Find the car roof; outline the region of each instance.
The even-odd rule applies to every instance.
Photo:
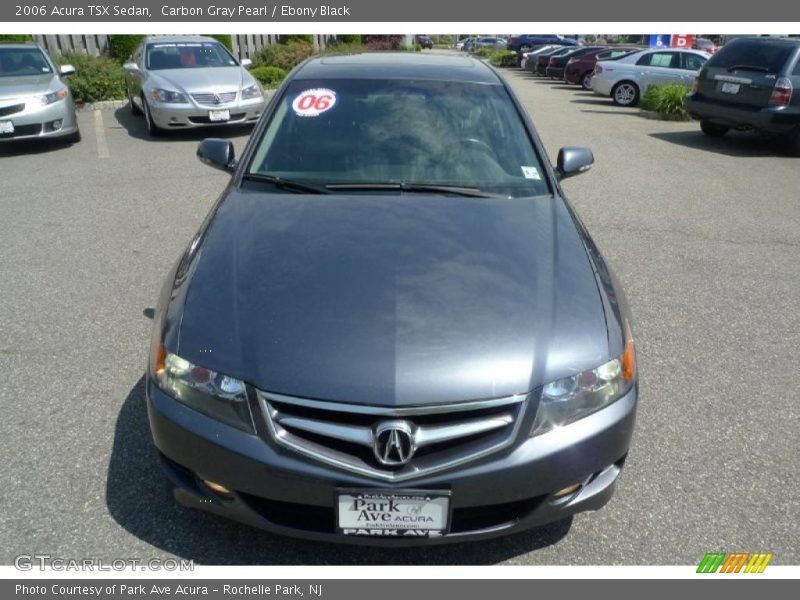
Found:
[[[410,78],[497,84],[502,83],[496,73],[483,62],[470,57],[411,53],[378,52],[374,53],[331,55],[311,58],[300,66],[292,77],[296,79],[323,79],[327,78],[346,79],[406,79]]]
[[[0,41],[0,47],[5,48],[19,49],[28,48],[35,48],[42,49],[39,45],[34,42],[12,42],[14,43]]]
[[[148,36],[145,41],[148,43],[172,43],[195,42],[217,42],[219,41],[209,36],[187,35],[182,36]]]
[[[731,39],[727,41],[727,44],[744,40],[751,41],[756,41],[766,43],[800,45],[800,38],[777,37],[767,36],[769,37],[753,36],[743,36]]]

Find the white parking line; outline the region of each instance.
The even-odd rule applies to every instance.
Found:
[[[95,131],[98,157],[102,159],[110,156],[106,140],[104,125],[102,115],[102,111],[96,109],[94,113]]]

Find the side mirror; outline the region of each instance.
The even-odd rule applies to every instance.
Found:
[[[247,58],[240,60],[240,65],[244,68],[249,70],[252,66],[252,60],[248,58]]]
[[[67,64],[65,65],[60,66],[59,71],[62,76],[68,76],[74,74],[76,71],[75,67],[71,65]]]
[[[127,62],[123,64],[123,69],[128,72],[130,73],[134,73],[139,71],[139,69],[138,65],[134,62]]]
[[[201,162],[211,167],[228,172],[232,172],[235,167],[235,152],[233,143],[229,140],[214,138],[209,138],[204,140],[198,145],[197,156]]]
[[[563,179],[583,173],[589,170],[594,163],[594,159],[592,151],[588,148],[579,146],[568,146],[560,149],[558,154],[556,170],[559,179]]]

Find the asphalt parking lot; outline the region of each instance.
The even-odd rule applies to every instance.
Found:
[[[76,145],[0,145],[0,363],[5,380],[0,387],[3,416],[0,420],[0,534],[3,565],[19,554],[44,553],[60,557],[148,558],[174,556],[218,564],[696,564],[708,550],[774,552],[773,564],[800,563],[797,524],[800,520],[800,396],[797,383],[797,354],[800,338],[800,160],[785,157],[777,146],[751,135],[734,133],[720,140],[703,137],[696,123],[652,121],[588,92],[514,71],[506,75],[530,112],[553,161],[560,145],[583,144],[595,150],[596,166],[590,173],[564,183],[565,190],[625,287],[634,315],[641,381],[641,402],[633,446],[615,497],[605,509],[511,538],[458,546],[393,550],[364,549],[284,539],[175,505],[167,493],[151,446],[144,405],[143,381],[152,311],[163,278],[225,184],[227,176],[201,165],[194,156],[197,142],[209,133],[187,133],[157,140],[147,138],[143,122],[125,109],[80,112],[83,141]],[[227,131],[241,151],[249,132]]]

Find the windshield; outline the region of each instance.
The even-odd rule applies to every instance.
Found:
[[[52,69],[48,61],[39,48],[4,48],[0,47],[0,77],[23,76],[39,75],[52,73]]]
[[[491,195],[528,196],[549,193],[544,171],[520,114],[503,86],[473,83],[419,80],[342,79],[338,80],[295,80],[287,87],[257,145],[248,173],[255,176],[266,175],[319,186],[350,184],[420,184],[474,188]]]
[[[709,67],[734,70],[739,69],[761,71],[769,73],[779,73],[787,62],[794,49],[792,45],[783,43],[766,41],[755,39],[742,39],[732,41],[715,54],[706,64]]]
[[[186,43],[152,43],[147,45],[147,70],[194,68],[228,67],[237,65],[236,61],[221,44],[213,42],[188,42]]]

